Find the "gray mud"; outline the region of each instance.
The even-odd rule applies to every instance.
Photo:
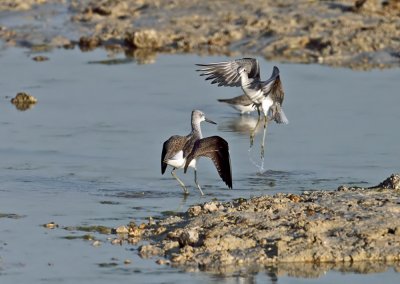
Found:
[[[400,2],[395,0],[381,1],[376,0],[356,1],[300,1],[295,0],[263,1],[259,0],[245,1],[168,1],[152,0],[90,1],[34,0],[28,1],[11,0],[0,3],[0,11],[13,11],[15,17],[23,15],[25,24],[7,24],[4,20],[0,25],[0,37],[9,45],[25,46],[38,50],[60,47],[70,48],[77,44],[83,50],[89,50],[102,46],[112,53],[127,52],[145,63],[152,62],[155,53],[188,53],[237,55],[242,54],[262,56],[269,60],[278,60],[284,62],[317,63],[335,66],[343,66],[358,69],[385,68],[400,65]],[[53,18],[59,15],[66,21],[48,21],[40,22],[40,19]],[[49,31],[48,25],[56,25],[54,29]]]
[[[172,216],[154,223],[135,225],[130,224],[128,236],[151,241],[139,248],[139,254],[143,257],[159,256],[166,258],[157,260],[159,264],[169,264],[214,272],[234,271],[244,267],[264,267],[280,265],[292,266],[288,263],[298,263],[298,266],[326,263],[322,267],[329,266],[335,269],[342,267],[357,267],[380,266],[379,263],[391,263],[395,266],[400,265],[400,175],[393,175],[378,186],[369,188],[350,188],[343,186],[332,192],[323,191],[305,192],[299,195],[278,193],[272,196],[264,196],[248,199],[238,199],[231,202],[223,203],[213,201],[190,207],[185,214]],[[372,261],[377,263],[369,265]]]

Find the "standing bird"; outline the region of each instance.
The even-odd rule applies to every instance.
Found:
[[[227,99],[218,99],[219,102],[225,103],[236,110],[240,112],[241,115],[247,113],[253,112],[257,109],[252,101],[246,94]]]
[[[200,76],[206,76],[206,80],[212,80],[210,84],[217,84],[220,86],[241,87],[244,93],[252,102],[257,109],[260,121],[261,110],[264,115],[264,128],[267,128],[268,116],[277,122],[287,124],[288,120],[282,109],[282,105],[284,97],[279,69],[274,65],[273,71],[269,79],[265,81],[261,81],[259,64],[257,59],[253,58],[244,58],[225,62],[205,64],[195,64],[204,68],[195,71],[201,72]],[[259,124],[250,134],[250,144],[252,147],[255,131]],[[262,158],[264,154],[264,140],[262,146],[262,153]]]
[[[161,173],[164,174],[167,167],[169,164],[173,168],[171,172],[172,176],[176,179],[181,186],[185,194],[189,193],[183,182],[179,179],[175,173],[176,168],[184,168],[184,173],[186,173],[188,167],[194,168],[194,181],[202,196],[204,194],[197,180],[197,175],[196,162],[202,156],[210,158],[213,162],[220,176],[229,188],[232,188],[232,178],[229,148],[227,141],[218,136],[214,136],[203,138],[201,130],[200,123],[204,121],[214,124],[216,123],[206,118],[203,112],[196,110],[192,110],[191,121],[192,131],[186,136],[181,136],[177,135],[171,136],[168,140],[164,142],[161,158]]]
[[[225,103],[234,109],[238,111],[242,115],[246,113],[248,114],[252,112],[257,110],[257,108],[252,101],[247,95],[244,94],[242,95],[231,98],[225,99],[216,99],[220,102]],[[279,103],[278,103],[271,106],[268,112],[268,118],[269,120],[273,120],[277,123],[281,124],[282,123],[288,123],[286,116],[282,112],[281,108]]]

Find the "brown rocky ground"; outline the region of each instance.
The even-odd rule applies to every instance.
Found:
[[[114,228],[100,226],[78,227],[64,227],[64,230],[100,233],[108,235],[107,241],[114,245],[130,244],[139,245],[138,254],[145,258],[155,257],[158,264],[166,264],[192,271],[201,270],[225,275],[230,274],[251,273],[266,269],[275,275],[285,274],[304,277],[318,277],[328,270],[349,271],[361,273],[381,272],[391,267],[400,272],[400,174],[394,174],[378,185],[370,188],[349,187],[341,186],[335,191],[321,191],[305,192],[299,195],[282,193],[271,196],[267,195],[248,199],[239,199],[224,203],[214,201],[190,207],[186,212],[155,220],[150,218],[149,222],[137,225],[133,222]],[[90,234],[79,236],[75,234],[66,238],[90,240],[95,247],[101,245],[104,240]],[[51,222],[43,226],[49,229],[59,228],[58,224]]]
[[[143,257],[160,256],[167,258],[158,262],[213,271],[235,270],[242,266],[265,266],[288,263],[307,263],[311,264],[330,263],[340,267],[343,263],[353,263],[362,261],[373,262],[400,262],[400,175],[393,175],[379,185],[372,188],[349,188],[342,186],[335,191],[326,191],[306,192],[300,195],[290,194],[277,194],[273,196],[262,196],[247,200],[241,199],[226,203],[210,202],[192,207],[184,214],[169,217],[153,224],[143,225],[141,229],[137,228],[127,230],[132,231],[143,240],[149,240],[150,243],[140,247],[139,252]]]
[[[220,0],[216,1],[156,0],[120,0],[116,1],[104,0],[97,1],[83,0],[32,0],[28,1],[8,0],[0,5],[0,10],[20,9],[38,11],[37,4],[44,6],[57,3],[66,7],[70,15],[67,25],[73,27],[78,33],[77,38],[73,38],[52,36],[43,40],[47,46],[70,46],[77,43],[84,50],[91,49],[102,46],[114,52],[124,51],[146,62],[157,52],[171,53],[175,52],[210,53],[233,55],[245,54],[263,56],[268,59],[289,62],[315,63],[363,69],[400,66],[400,0],[358,0],[326,1],[310,0],[306,1],[290,0],[244,0],[240,1]],[[0,29],[0,37],[12,44],[27,44],[27,32],[20,28],[14,29],[3,25]]]
[[[315,191],[299,194],[283,193],[261,196],[249,199],[238,199],[224,203],[213,201],[193,206],[183,213],[174,213],[156,220],[150,217],[148,222],[137,225],[135,222],[113,228],[98,225],[63,227],[53,222],[42,225],[47,229],[56,229],[61,228],[72,233],[64,239],[79,239],[90,241],[93,246],[101,246],[104,241],[114,245],[133,245],[138,247],[138,254],[144,258],[155,258],[157,264],[174,266],[190,271],[200,270],[225,275],[249,274],[264,270],[273,275],[281,275],[285,274],[298,277],[319,277],[329,270],[346,271],[361,273],[371,273],[382,272],[391,267],[400,272],[400,174],[393,174],[377,186],[366,188],[340,186],[336,191]],[[84,235],[76,234],[83,231]]]

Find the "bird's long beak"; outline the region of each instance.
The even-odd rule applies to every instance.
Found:
[[[217,123],[213,121],[206,118],[205,117],[205,121],[210,123],[213,124],[217,124]]]

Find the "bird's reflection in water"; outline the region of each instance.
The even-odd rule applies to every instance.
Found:
[[[258,120],[257,117],[256,117],[249,115],[241,115],[236,117],[232,117],[221,123],[219,125],[218,129],[222,131],[229,132],[234,132],[239,134],[248,136],[254,130],[256,134],[263,130],[263,126],[260,122],[258,126],[257,125]]]
[[[267,129],[266,125],[263,120],[261,122],[259,116],[258,118],[250,115],[241,115],[237,117],[231,118],[220,124],[219,130],[224,131],[237,133],[241,135],[251,136],[255,136],[262,133],[262,139],[260,147],[261,148],[260,155],[260,162],[255,161],[252,156],[253,142],[252,137],[250,137],[250,143],[248,151],[250,160],[259,170],[261,173],[264,169],[264,157],[266,138]]]

